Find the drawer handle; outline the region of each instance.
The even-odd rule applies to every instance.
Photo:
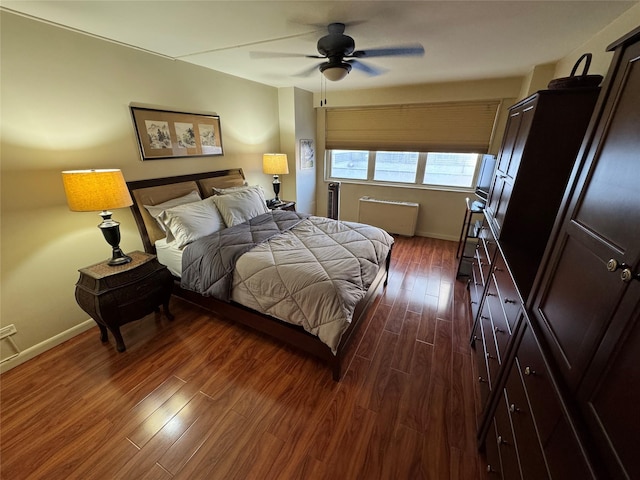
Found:
[[[483,284],[480,282],[474,282],[476,286],[480,286]]]
[[[489,297],[492,296],[496,296],[496,295],[495,293],[487,292],[487,294],[485,294]]]
[[[507,304],[516,304],[518,303],[517,300],[513,300],[506,298],[505,297],[504,303]]]
[[[495,356],[493,356],[489,353],[487,353],[486,356],[486,358],[491,359],[497,359],[497,357]]]
[[[480,375],[478,378],[478,382],[481,383],[488,383],[486,379],[483,379]]]
[[[480,319],[484,320],[488,320],[489,318],[489,317],[482,315],[481,314]]]
[[[499,435],[497,438],[497,441],[498,445],[509,445],[509,441],[508,443],[503,437]]]
[[[531,367],[527,366],[526,366],[524,370],[524,374],[528,376],[534,375],[537,373]]]
[[[497,333],[505,333],[505,330],[501,329],[498,327],[494,327],[494,332]]]
[[[477,335],[474,335],[472,339],[473,342],[477,342],[479,339]]]
[[[477,305],[478,302],[476,301],[471,301],[470,303],[473,305]]]
[[[520,413],[522,410],[516,407],[515,404],[511,404],[509,408],[509,411],[512,413]]]
[[[486,471],[488,473],[497,473],[497,471],[489,464],[487,464]]]
[[[495,266],[493,270],[495,271],[493,272],[502,272],[503,270],[504,269],[497,267],[499,266]]]

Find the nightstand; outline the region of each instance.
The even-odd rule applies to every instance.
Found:
[[[100,339],[103,343],[108,341],[108,329],[115,337],[117,350],[122,353],[126,348],[120,332],[120,326],[143,317],[154,311],[158,311],[158,306],[162,303],[165,316],[170,320],[174,318],[169,309],[169,302],[173,285],[173,277],[166,267],[158,262],[155,255],[135,251],[128,254],[132,259],[130,263],[117,266],[109,266],[106,261],[79,270],[80,277],[76,285],[75,296],[80,307],[96,321],[101,333]]]
[[[269,209],[274,210],[281,210],[296,211],[296,202],[292,201],[287,201],[285,200],[278,204],[274,205],[267,205]]]

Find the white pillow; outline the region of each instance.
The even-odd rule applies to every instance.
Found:
[[[245,189],[222,195],[215,195],[211,197],[221,213],[227,228],[244,222],[261,214],[270,212],[266,205],[264,194],[260,186],[252,186]]]
[[[196,202],[180,205],[166,210],[159,215],[159,220],[167,227],[167,242],[176,242],[176,246],[180,248],[196,240],[225,228],[224,221],[219,212],[216,206],[212,200],[214,197],[209,198]]]
[[[194,202],[202,200],[198,191],[195,190],[186,195],[169,200],[160,204],[154,205],[144,205],[145,208],[157,222],[163,231],[167,232],[164,225],[158,218],[163,211],[176,206]]]
[[[213,194],[216,195],[222,195],[232,193],[239,191],[245,190],[253,187],[250,187],[245,181],[244,185],[240,186],[230,187],[226,188],[222,188],[212,187]]]

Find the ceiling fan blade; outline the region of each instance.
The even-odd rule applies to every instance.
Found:
[[[377,76],[382,74],[388,71],[383,69],[373,67],[357,60],[354,59],[347,62],[355,68],[365,73],[370,76]]]
[[[319,66],[323,64],[325,62],[321,62],[316,64],[311,67],[304,70],[298,73],[293,75],[293,76],[298,77],[307,77],[318,71]],[[322,58],[324,57],[319,57]]]
[[[349,57],[358,58],[366,58],[386,56],[420,56],[424,55],[424,47],[418,43],[414,45],[400,46],[395,47],[381,48],[354,51]]]

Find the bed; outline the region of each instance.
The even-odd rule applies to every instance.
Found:
[[[131,208],[146,252],[156,254],[159,261],[167,266],[174,276],[174,294],[222,317],[248,326],[318,358],[330,366],[335,381],[341,378],[345,355],[359,325],[387,282],[393,238],[380,228],[353,222],[342,222],[299,212],[267,209],[261,187],[248,185],[241,168],[203,173],[127,182],[134,203]]]

